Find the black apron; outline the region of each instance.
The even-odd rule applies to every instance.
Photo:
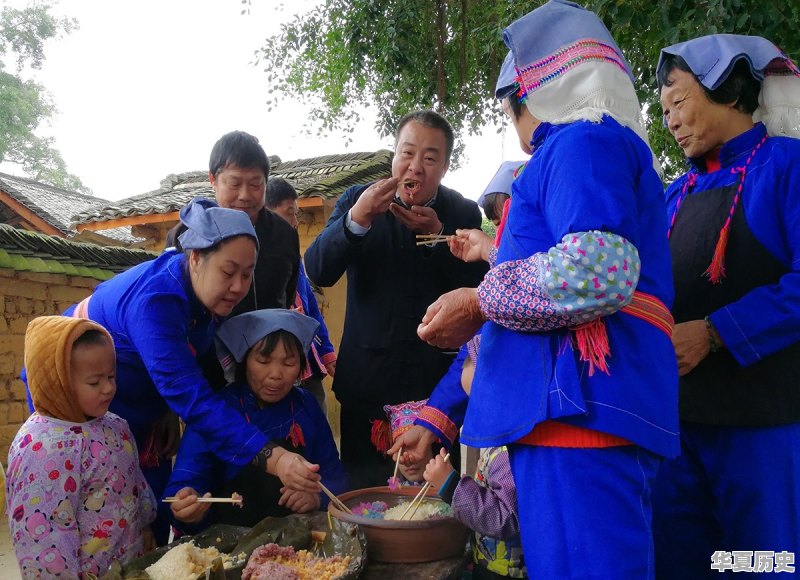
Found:
[[[753,235],[746,221],[742,198],[738,203],[730,227],[725,259],[726,274],[720,284],[714,284],[703,274],[711,263],[720,231],[731,208],[738,183],[732,185],[687,195],[680,206],[670,240],[675,290],[673,313],[676,323],[698,320],[737,300],[755,288],[776,283],[788,271]],[[725,348],[711,354],[687,375],[680,378],[680,421],[722,426],[771,426],[793,423],[800,420],[800,389],[797,384],[800,367],[800,343],[797,343],[744,369]],[[747,193],[746,183],[743,194]]]

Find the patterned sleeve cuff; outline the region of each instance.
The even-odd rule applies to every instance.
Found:
[[[337,356],[335,352],[330,352],[323,355],[322,354],[321,360],[324,365],[326,365],[332,362],[336,362],[337,360]]]
[[[455,423],[440,410],[430,406],[426,406],[421,410],[414,424],[421,424],[435,433],[447,441],[448,447],[452,445],[458,433],[458,428]]]
[[[640,264],[637,248],[622,237],[606,232],[591,231],[568,234],[556,246],[525,259],[506,261],[492,268],[478,287],[480,309],[487,319],[512,330],[526,332],[547,332],[559,328],[573,326],[612,314],[629,303],[639,280]]]

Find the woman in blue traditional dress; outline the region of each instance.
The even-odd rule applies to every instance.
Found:
[[[170,475],[171,461],[163,452],[165,446],[159,427],[171,411],[204,437],[212,451],[223,460],[241,466],[252,463],[262,470],[278,475],[287,486],[308,491],[319,492],[317,467],[305,462],[281,459],[286,452],[276,448],[261,431],[249,423],[208,385],[196,361],[197,357],[212,349],[214,335],[219,325],[249,290],[258,247],[255,231],[246,213],[218,207],[212,200],[196,199],[180,211],[180,219],[188,228],[179,238],[185,252],[167,251],[154,260],[140,264],[97,286],[92,295],[64,313],[93,320],[108,330],[114,341],[117,360],[117,394],[109,409],[128,421],[139,448],[142,469],[157,498],[161,497]],[[167,508],[161,511],[153,529],[160,544],[166,540],[170,516]]]
[[[450,249],[464,260],[488,259],[492,267],[477,290],[461,289],[444,295],[430,307],[419,329],[420,337],[440,347],[462,345],[483,324],[481,348],[462,432],[462,442],[475,447],[507,446],[517,487],[521,537],[529,575],[533,578],[651,578],[654,574],[650,497],[652,483],[662,458],[676,456],[679,447],[677,409],[677,366],[670,338],[672,321],[669,311],[673,294],[661,182],[640,119],[640,110],[629,66],[603,24],[594,14],[569,1],[553,0],[506,27],[503,38],[510,49],[496,91],[512,121],[524,151],[533,154],[522,174],[514,181],[509,209],[501,226],[497,249],[478,231],[457,232]],[[419,419],[440,436],[454,431],[446,407]],[[404,444],[413,449],[419,432],[410,431]]]
[[[673,340],[679,364],[680,386],[681,456],[662,465],[654,490],[654,522],[658,575],[663,578],[697,577],[718,571],[784,571],[800,548],[800,460],[800,391],[796,384],[800,363],[800,142],[800,73],[794,63],[771,42],[761,37],[724,34],[698,38],[662,49],[657,72],[665,123],[688,159],[688,171],[668,186],[666,193],[675,289]]]

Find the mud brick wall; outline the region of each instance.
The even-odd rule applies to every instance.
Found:
[[[24,335],[28,322],[37,316],[60,314],[68,307],[89,295],[100,280],[86,277],[39,273],[0,268],[0,461],[6,465],[9,446],[19,428],[29,415],[25,387],[19,377],[23,364]]]

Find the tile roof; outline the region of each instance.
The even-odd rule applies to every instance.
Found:
[[[74,235],[75,231],[71,227],[72,218],[75,214],[87,211],[93,208],[104,206],[112,202],[105,199],[59,188],[26,178],[0,173],[0,190],[24,206],[52,226],[60,231],[66,236]],[[128,243],[133,243],[139,239],[131,235],[130,227],[105,230],[102,235]]]
[[[324,156],[283,162],[275,156],[270,157],[271,174],[283,177],[293,185],[301,198],[312,197],[335,199],[350,186],[375,180],[391,173],[392,151],[379,150],[375,152],[366,152]],[[73,224],[101,222],[134,216],[169,213],[177,211],[195,197],[213,197],[214,193],[209,183],[207,171],[196,171],[169,175],[161,181],[159,189],[100,206],[89,208],[73,216]]]
[[[74,276],[81,276],[104,280],[139,263],[156,258],[157,254],[145,251],[116,247],[109,247],[86,243],[73,242],[60,237],[31,232],[0,223],[0,267],[20,271],[63,274]]]

